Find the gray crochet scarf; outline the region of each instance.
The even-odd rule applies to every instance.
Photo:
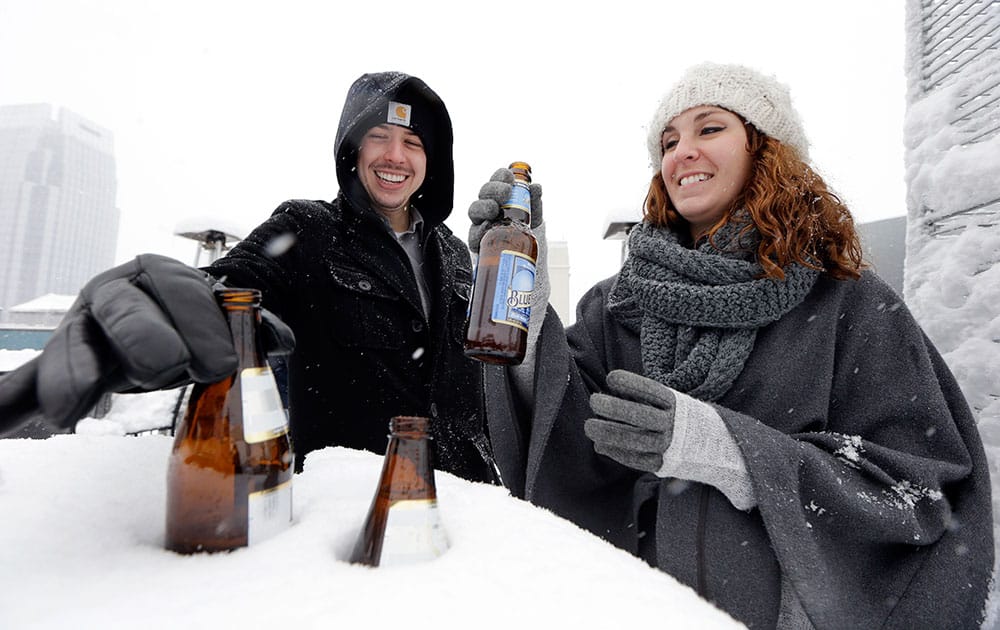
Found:
[[[716,400],[726,393],[740,373],[753,347],[758,328],[777,320],[804,300],[820,273],[797,263],[784,268],[785,280],[758,278],[762,271],[754,256],[759,236],[752,229],[749,235],[738,236],[740,225],[731,222],[716,233],[712,243],[706,239],[693,249],[684,246],[670,229],[652,227],[644,222],[634,226],[629,236],[629,254],[619,273],[608,299],[608,307],[621,324],[640,335],[641,352],[645,375],[702,400]]]

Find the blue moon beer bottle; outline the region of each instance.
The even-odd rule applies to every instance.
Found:
[[[531,168],[526,162],[514,162],[510,166],[515,178],[510,197],[502,206],[503,218],[487,231],[481,240],[467,322],[464,355],[487,363],[517,365],[523,360],[526,348],[538,246],[530,227],[530,196]]]

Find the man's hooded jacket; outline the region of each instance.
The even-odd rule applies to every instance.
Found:
[[[298,340],[287,369],[292,438],[299,460],[310,451],[333,444],[385,453],[388,421],[394,415],[431,416],[437,468],[474,480],[495,481],[489,446],[483,428],[481,404],[481,368],[463,355],[464,322],[472,280],[468,249],[443,223],[452,210],[454,179],[451,120],[441,99],[421,80],[401,73],[365,74],[351,86],[342,114],[335,145],[336,169],[340,192],[333,202],[294,200],[283,203],[265,223],[207,270],[230,285],[262,289],[264,307],[278,314],[293,330]],[[411,263],[384,219],[374,210],[356,172],[358,148],[365,132],[374,125],[390,122],[397,103],[411,107],[405,121],[421,138],[428,158],[425,182],[410,200],[424,219],[421,240],[424,257],[423,272],[431,293],[430,317],[425,316]]]

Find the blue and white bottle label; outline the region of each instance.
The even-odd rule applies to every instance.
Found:
[[[491,311],[491,319],[494,323],[509,325],[527,331],[531,306],[531,298],[535,280],[535,260],[519,252],[503,250],[499,258],[496,282]]]

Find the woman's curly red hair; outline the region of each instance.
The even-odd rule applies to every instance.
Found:
[[[829,189],[823,179],[799,157],[795,150],[762,133],[751,124],[745,123],[748,140],[748,150],[753,157],[750,176],[743,190],[728,213],[708,231],[710,239],[728,221],[747,222],[745,230],[756,228],[761,238],[756,257],[764,270],[763,277],[784,278],[782,268],[794,262],[825,272],[838,279],[858,278],[863,267],[861,244],[851,214],[839,197]],[[690,225],[674,208],[667,194],[661,175],[657,173],[653,177],[645,200],[643,218],[652,225],[686,232]]]

